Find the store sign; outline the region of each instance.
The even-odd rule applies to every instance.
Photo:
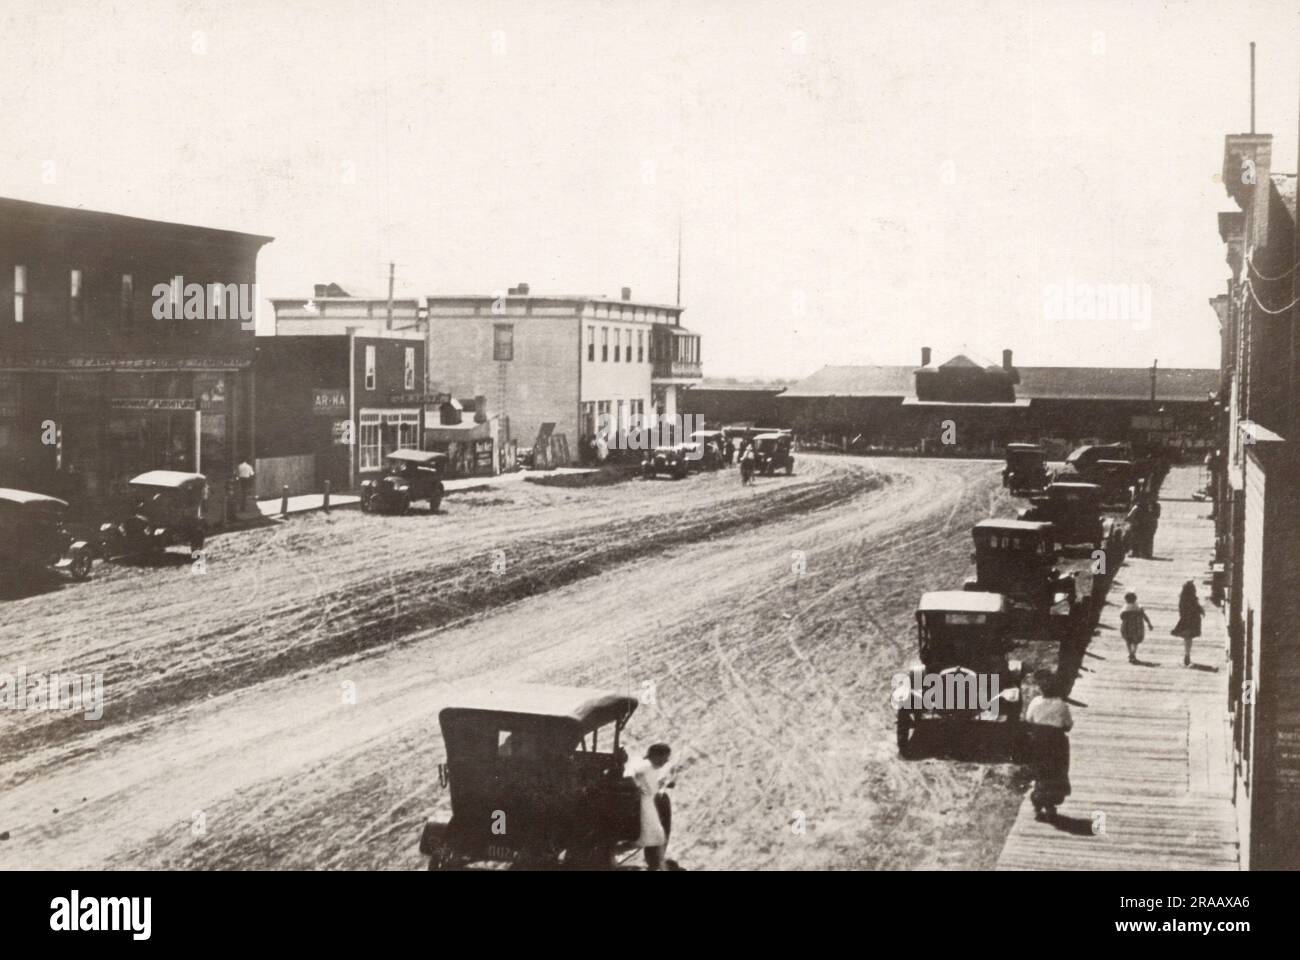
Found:
[[[407,405],[440,405],[451,401],[450,395],[446,393],[412,393],[390,394],[389,403],[396,405],[400,404]]]
[[[193,399],[159,398],[111,398],[110,403],[111,408],[117,410],[152,410],[175,411],[197,411],[197,401]]]
[[[199,370],[214,369],[223,370],[248,368],[252,366],[252,359],[211,357],[140,358],[104,357],[53,357],[36,356],[6,358],[0,362],[0,368],[12,370],[40,369],[67,370]]]
[[[313,412],[317,415],[330,415],[347,412],[348,408],[348,391],[339,389],[315,389],[313,393]]]

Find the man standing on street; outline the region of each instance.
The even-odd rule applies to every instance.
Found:
[[[240,491],[239,511],[241,515],[247,508],[248,501],[253,491],[255,473],[254,469],[245,459],[240,462],[237,468],[237,475]]]

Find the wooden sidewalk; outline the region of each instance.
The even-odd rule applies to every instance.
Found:
[[[1071,736],[1071,795],[1060,809],[1057,824],[1038,822],[1026,797],[998,861],[998,869],[1107,870],[1239,870],[1238,841],[1232,798],[1227,707],[1227,637],[1222,612],[1209,602],[1209,574],[1214,532],[1209,503],[1190,499],[1204,478],[1199,467],[1173,468],[1163,486],[1154,560],[1128,559],[1117,573],[1069,700],[1075,723]],[[1182,667],[1183,641],[1169,633],[1177,621],[1177,598],[1183,581],[1193,579],[1206,616],[1188,668]],[[1118,614],[1127,591],[1135,591],[1155,626],[1139,649],[1139,665],[1130,665],[1119,631]]]

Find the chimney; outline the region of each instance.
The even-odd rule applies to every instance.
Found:
[[[931,361],[931,348],[927,346],[921,347],[921,367],[928,367]]]
[[[314,285],[314,293],[313,295],[316,300],[328,296],[328,284],[318,283]]]
[[[630,287],[621,287],[621,299],[624,301],[630,301],[632,292]]]
[[[488,421],[486,398],[483,394],[474,396],[474,423],[484,423]]]
[[[516,288],[519,295],[524,296],[529,296],[530,285],[526,282],[520,282]]]
[[[1004,371],[1010,372],[1013,368],[1013,351],[1010,349],[1004,349],[1002,352],[1002,367]]]

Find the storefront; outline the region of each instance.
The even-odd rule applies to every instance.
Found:
[[[211,483],[209,518],[219,523],[224,517],[224,488],[237,463],[241,424],[248,429],[249,366],[233,360],[215,368],[210,360],[171,361],[160,371],[158,361],[84,359],[67,361],[64,369],[23,372],[0,369],[0,483],[48,493],[70,500],[75,509],[95,509],[122,496],[131,477],[155,468],[204,473]]]

